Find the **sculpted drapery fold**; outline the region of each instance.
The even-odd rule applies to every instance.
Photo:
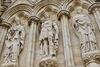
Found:
[[[3,57],[3,61],[2,66],[16,66],[17,67],[18,63],[18,58],[20,54],[23,49],[24,40],[25,36],[25,32],[24,28],[20,23],[20,19],[17,17],[15,17],[15,25],[11,25],[13,26],[8,30],[7,36],[6,34],[6,39],[4,45],[5,45]]]

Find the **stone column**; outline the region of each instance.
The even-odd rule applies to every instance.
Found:
[[[62,27],[63,43],[64,47],[64,53],[65,59],[66,67],[75,67],[74,64],[73,56],[72,52],[72,48],[70,39],[69,26],[69,21],[68,20],[69,16],[69,12],[65,10],[61,10],[58,14],[58,18],[61,23]]]
[[[11,26],[11,24],[6,22],[2,20],[0,23],[0,57],[1,55],[3,46],[5,38],[7,31]]]
[[[100,31],[100,2],[98,2],[93,4],[89,7],[88,11],[89,9],[89,12],[93,14],[98,25]]]
[[[28,48],[28,53],[26,57],[27,57],[26,60],[27,58],[27,63],[26,67],[33,67],[34,63],[34,55],[36,42],[36,37],[37,25],[38,21],[39,23],[39,18],[38,18],[34,16],[30,17],[28,22],[29,26],[29,35],[28,42],[27,46],[28,44],[27,50]]]

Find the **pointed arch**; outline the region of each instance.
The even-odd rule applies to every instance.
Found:
[[[3,21],[8,21],[10,17],[11,17],[15,14],[20,11],[24,11],[29,13],[31,15],[33,11],[32,7],[30,5],[26,4],[19,4],[11,8],[4,12],[2,16],[1,17],[5,20]]]
[[[60,10],[61,9],[61,5],[60,2],[53,2],[52,0],[49,2],[47,1],[49,0],[40,2],[35,6],[34,6],[33,10],[35,10],[33,12],[35,16],[38,14],[38,13],[42,8],[47,6],[50,5],[54,6]]]
[[[66,9],[66,10],[71,12],[72,10],[73,12],[74,7],[78,6],[82,6],[83,8],[88,9],[92,4],[92,2],[91,2],[87,0],[88,1],[84,0],[80,0],[78,1],[74,0],[70,0],[69,3],[64,5],[65,6],[64,9]]]

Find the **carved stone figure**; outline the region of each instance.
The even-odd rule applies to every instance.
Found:
[[[81,43],[81,47],[82,53],[84,53],[96,50],[97,48],[95,35],[95,31],[94,31],[93,27],[90,22],[91,22],[89,16],[83,13],[82,10],[83,9],[79,9],[78,8],[77,13],[73,18],[74,22],[74,28],[76,31],[77,32],[78,32]]]
[[[24,39],[25,35],[25,32],[24,27],[20,24],[20,20],[17,16],[15,19],[15,25],[12,26],[8,31],[5,42],[5,47],[4,54],[3,59],[4,57],[3,62],[3,66],[16,66],[18,63],[18,58],[23,48]]]
[[[41,49],[41,54],[45,56],[56,56],[56,54],[58,46],[58,27],[56,23],[54,22],[56,21],[54,21],[49,18],[45,21],[44,22],[43,24],[42,22],[41,28],[40,39],[39,37]]]

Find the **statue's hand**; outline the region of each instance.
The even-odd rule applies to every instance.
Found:
[[[21,42],[20,43],[19,47],[20,49],[20,54],[22,52],[24,47],[23,46]]]

